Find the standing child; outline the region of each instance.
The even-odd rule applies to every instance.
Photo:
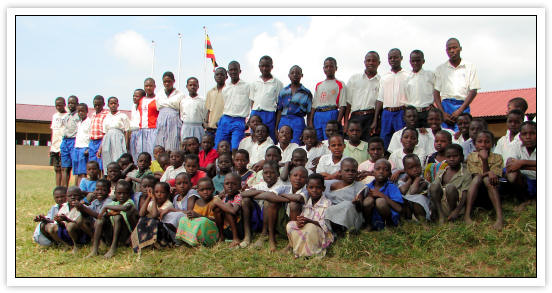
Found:
[[[329,146],[330,154],[323,155],[320,159],[318,164],[316,168],[316,172],[324,176],[325,180],[339,179],[340,174],[339,172],[342,160],[343,160],[343,153],[345,146],[343,137],[340,135],[335,135],[329,138]]]
[[[429,222],[431,218],[430,207],[430,199],[428,193],[429,184],[422,176],[422,166],[420,160],[416,154],[408,154],[403,157],[403,163],[406,175],[399,179],[397,184],[403,196],[404,200],[406,200],[404,210],[405,219],[411,219],[413,214],[415,219],[425,224],[423,220],[424,218]]]
[[[157,121],[157,135],[155,141],[155,145],[162,145],[166,149],[171,151],[178,150],[180,146],[181,138],[180,139],[182,122],[179,116],[180,103],[184,96],[182,92],[174,88],[175,78],[172,72],[167,71],[163,74],[162,81],[163,79],[164,92],[158,95],[156,103],[159,114]]]
[[[207,92],[206,99],[206,103],[207,113],[205,123],[206,132],[212,134],[210,135],[215,136],[216,131],[218,122],[223,113],[224,103],[222,95],[222,91],[225,85],[225,83],[228,77],[226,69],[222,67],[215,68],[214,78],[217,85]]]
[[[104,97],[100,95],[96,95],[93,100],[93,106],[95,111],[90,119],[91,120],[90,133],[90,141],[88,147],[89,160],[98,162],[100,170],[103,170],[102,159],[97,157],[97,153],[101,144],[104,134],[102,131],[103,122],[109,111],[108,109],[104,109],[105,104]]]
[[[137,138],[139,133],[140,125],[140,118],[139,105],[141,100],[146,94],[143,89],[136,89],[133,94],[133,101],[134,105],[131,109],[131,114],[129,126],[129,132],[127,132],[127,136],[130,136],[128,149],[133,158],[137,160],[137,156],[140,154],[137,151]]]
[[[224,241],[225,238],[232,238],[232,242],[229,247],[234,247],[240,244],[240,240],[243,236],[243,224],[241,220],[241,205],[242,199],[240,193],[241,186],[240,181],[240,176],[235,173],[230,173],[225,176],[224,187],[224,191],[218,195],[221,201],[215,201],[214,204],[215,221],[219,232],[218,241]]]
[[[448,145],[452,144],[452,135],[447,131],[443,129],[439,131],[435,134],[434,145],[434,149],[437,151],[427,157],[425,164],[424,172],[424,178],[429,182],[433,182],[438,171],[444,169],[447,164],[445,151]]]
[[[208,174],[212,177],[216,174],[216,161],[219,156],[218,152],[214,148],[214,137],[208,134],[206,134],[202,139],[201,145],[203,149],[199,153],[199,165],[200,169]]]
[[[382,139],[378,136],[374,136],[369,139],[368,146],[369,159],[359,165],[358,169],[359,173],[359,179],[363,181],[366,185],[374,180],[374,168],[375,164],[379,159],[384,158],[385,151],[383,147],[384,143]],[[390,162],[392,171],[395,168],[394,163]]]
[[[407,127],[403,132],[401,138],[401,143],[403,148],[395,151],[390,155],[389,160],[395,167],[391,176],[390,179],[392,182],[396,182],[401,174],[404,173],[404,166],[402,160],[406,154],[410,154],[412,153],[416,154],[421,161],[425,161],[426,157],[425,150],[417,146],[418,138],[418,133],[416,129],[412,127]]]
[[[198,79],[194,77],[191,77],[187,79],[186,85],[189,95],[183,96],[180,102],[180,118],[182,121],[182,126],[180,136],[182,139],[188,137],[197,137],[201,142],[204,132],[202,124],[207,114],[207,110],[205,107],[206,101],[204,97],[198,95],[199,84]]]
[[[61,180],[62,185],[68,187],[69,183],[70,176],[74,158],[74,151],[75,138],[77,131],[77,125],[80,120],[77,111],[78,98],[75,96],[71,96],[67,99],[68,103],[67,106],[69,113],[65,115],[62,121],[63,134],[63,138],[60,147],[62,179]],[[76,182],[78,177],[75,177],[75,182]]]
[[[333,241],[333,236],[330,230],[325,223],[325,216],[328,209],[332,204],[324,195],[324,178],[318,174],[313,174],[308,177],[307,188],[309,198],[303,208],[301,215],[297,216],[296,221],[291,221],[287,224],[286,228],[289,241],[289,245],[292,249],[295,257],[319,255],[324,256],[327,248]]]
[[[38,215],[34,218],[34,222],[39,222],[33,234],[33,240],[37,243],[43,246],[50,246],[55,238],[54,233],[54,227],[58,227],[55,224],[54,217],[58,212],[61,206],[66,202],[67,198],[66,199],[67,188],[63,186],[57,186],[53,191],[54,200],[56,204],[51,207],[46,216],[42,214]]]
[[[143,152],[138,155],[137,165],[137,169],[132,171],[127,174],[125,180],[132,183],[132,191],[137,192],[143,177],[154,174],[150,171],[151,160],[151,156],[148,152]]]
[[[83,178],[80,183],[79,187],[84,194],[86,202],[91,203],[94,199],[94,190],[95,192],[97,182],[100,176],[100,172],[99,165],[96,161],[89,161],[86,165],[86,171],[88,178]]]
[[[306,127],[303,132],[302,139],[304,144],[305,145],[301,147],[307,151],[307,155],[308,161],[306,167],[309,170],[313,171],[315,170],[321,156],[330,153],[328,147],[322,144],[318,139],[315,128],[310,127]]]
[[[155,89],[156,87],[154,78],[145,78],[144,85],[145,96],[140,99],[138,106],[138,111],[140,115],[139,129],[136,136],[135,149],[136,147],[135,153],[147,152],[152,154],[157,134],[157,129],[156,127],[159,114],[157,107],[157,98],[155,94]]]
[[[176,150],[178,151],[171,151],[170,156],[170,166],[168,166],[160,180],[162,182],[167,182],[171,180],[174,180],[176,176],[177,175],[182,172],[186,172],[184,165],[183,167],[184,159],[184,154],[182,151]]]
[[[354,158],[358,162],[363,162],[369,159],[368,149],[368,145],[366,141],[361,141],[361,137],[362,133],[361,124],[360,120],[353,119],[348,122],[348,126],[347,131],[348,139],[345,143],[345,148],[343,154],[346,157],[350,157]]]
[[[88,109],[87,104],[81,103],[77,105],[77,112],[80,121],[77,124],[77,133],[75,137],[75,146],[73,150],[73,158],[74,158],[72,163],[73,173],[77,176],[76,181],[76,185],[79,186],[81,181],[86,175],[86,168],[88,160],[89,154],[90,130],[91,124],[91,119],[88,119],[87,115],[88,113]]]
[[[300,146],[297,143],[291,142],[292,137],[294,132],[292,128],[287,125],[283,125],[285,126],[281,126],[278,132],[278,142],[277,146],[282,152],[282,163],[289,162],[292,156],[292,152]]]
[[[127,147],[125,132],[129,130],[130,124],[128,116],[122,112],[118,110],[119,105],[117,97],[110,97],[108,100],[108,106],[110,110],[103,122],[102,131],[105,135],[98,151],[98,157],[101,157],[103,161],[104,173],[106,173],[108,164],[120,158],[122,154],[127,153]]]
[[[202,178],[207,176],[207,174],[203,171],[199,170],[199,160],[198,156],[193,154],[190,154],[185,157],[184,163],[184,167],[189,177],[190,175],[190,180],[193,187],[197,186],[198,181]]]
[[[213,183],[215,191],[215,195],[223,191],[224,179],[227,174],[231,172],[232,172],[232,157],[230,153],[222,153],[218,158],[218,167],[219,171],[217,175],[213,177]]]
[[[469,188],[464,219],[467,224],[472,224],[471,211],[476,198],[486,192],[496,213],[496,222],[492,227],[500,231],[503,227],[503,219],[501,203],[498,188],[498,178],[502,173],[502,168],[503,164],[501,156],[490,151],[493,145],[494,137],[492,133],[486,130],[478,132],[475,140],[476,152],[470,153],[467,159],[467,164],[468,170],[472,175],[472,181]]]
[[[425,62],[424,53],[420,50],[413,50],[410,54],[410,63],[412,67],[412,71],[408,75],[406,82],[406,94],[409,105],[416,107],[418,114],[418,122],[416,127],[427,127],[427,120],[428,112],[433,106],[434,101],[433,92],[435,76],[433,72],[425,70],[422,68]]]
[[[55,99],[55,107],[57,112],[53,114],[52,118],[52,122],[50,127],[52,131],[51,139],[50,154],[50,165],[54,167],[55,175],[55,181],[57,187],[62,185],[61,161],[60,150],[60,146],[62,142],[64,129],[63,126],[63,121],[67,113],[65,109],[66,104],[64,97],[59,97]]]

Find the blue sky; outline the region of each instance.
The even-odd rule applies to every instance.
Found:
[[[144,78],[151,74],[151,39],[156,41],[155,75],[159,91],[162,87],[160,77],[164,71],[177,71],[178,33],[183,33],[181,89],[186,77],[197,76],[200,80],[200,94],[214,85],[209,60],[204,58],[204,35],[202,27],[206,25],[219,65],[226,66],[230,60],[238,60],[242,65],[242,80],[251,81],[258,75],[257,63],[260,56],[267,54],[275,59],[273,74],[285,84],[289,83],[287,72],[292,65],[299,64],[303,69],[305,85],[312,90],[315,83],[323,79],[322,62],[325,57],[334,56],[338,61],[337,78],[346,82],[352,74],[363,71],[363,55],[370,50],[377,50],[382,58],[379,73],[389,70],[386,59],[387,51],[394,47],[401,48],[404,57],[403,68],[410,69],[408,54],[412,49],[422,49],[426,55],[425,69],[433,70],[447,59],[443,46],[449,36],[459,37],[463,48],[462,56],[477,65],[483,91],[531,87],[536,85],[536,26],[534,17],[476,17],[421,17],[374,17],[232,16],[43,16],[17,16],[16,21],[16,103],[53,104],[54,97],[75,94],[84,102],[90,104],[94,95],[118,96],[122,109],[130,109],[133,89],[142,87]],[[208,67],[204,74],[205,59]]]

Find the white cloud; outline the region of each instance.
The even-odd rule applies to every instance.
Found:
[[[123,59],[131,65],[138,68],[151,68],[151,41],[147,41],[142,35],[133,30],[129,30],[116,34],[109,42],[109,47],[114,55],[122,59]]]
[[[445,49],[445,41],[451,37],[458,37],[463,48],[462,57],[477,65],[483,91],[536,86],[536,46],[535,17],[504,17],[474,16],[470,17],[454,16],[450,17],[436,16],[399,17],[379,16],[354,17],[348,16],[323,16],[312,17],[308,27],[290,28],[279,22],[273,24],[276,31],[273,35],[265,32],[256,36],[242,66],[243,78],[249,81],[253,80],[259,75],[258,60],[262,55],[270,55],[274,60],[273,74],[285,84],[289,82],[287,75],[289,68],[295,64],[302,66],[304,75],[303,82],[311,91],[317,82],[325,78],[322,69],[323,60],[329,56],[336,57],[338,64],[337,78],[346,82],[353,73],[362,72],[364,55],[371,50],[377,51],[381,58],[380,73],[388,71],[387,52],[392,48],[399,48],[403,54],[403,68],[411,69],[408,61],[410,52],[416,48],[424,51],[426,59],[425,69],[432,70],[447,60]]]

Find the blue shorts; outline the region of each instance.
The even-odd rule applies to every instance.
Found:
[[[326,125],[330,120],[337,120],[339,111],[337,109],[323,112],[319,111],[315,111],[313,118],[313,125],[316,130],[319,142],[328,139],[325,133]]]
[[[302,117],[294,115],[286,115],[281,117],[280,122],[278,126],[278,130],[283,126],[287,125],[287,126],[291,127],[293,132],[293,136],[291,140],[291,142],[296,143],[299,145],[303,145],[301,138],[302,133],[305,127],[305,122],[304,117]]]
[[[443,108],[446,113],[451,114],[455,111],[461,107],[464,102],[465,101],[453,99],[443,99],[441,102]],[[456,132],[458,131],[458,127],[456,123],[451,125],[444,122],[443,122],[441,126],[443,128],[451,129],[455,131]],[[462,112],[465,113],[470,113],[470,108],[469,106]]]
[[[394,133],[402,129],[405,125],[403,120],[404,110],[393,112],[384,109],[382,112],[381,121],[381,127],[380,136],[384,142],[384,148],[386,151],[390,143],[392,137]]]
[[[537,180],[535,179],[530,179],[526,176],[524,175],[526,180],[527,188],[528,193],[530,198],[536,198],[537,194]]]
[[[86,165],[88,162],[88,156],[85,156],[84,152],[89,149],[87,148],[74,148],[73,153],[72,167],[73,169],[73,175],[80,175],[87,174],[86,169]]]
[[[75,138],[63,138],[62,142],[60,146],[61,162],[61,167],[64,168],[71,168],[72,166],[74,143],[75,145]]]
[[[66,228],[58,225],[58,229],[57,233],[59,238],[65,242],[70,245],[73,245],[73,241],[70,237]],[[80,236],[77,240],[77,244],[85,244],[89,242],[90,242],[90,238],[86,233],[82,232],[80,232]]]
[[[234,117],[226,115],[223,115],[219,121],[215,138],[215,150],[221,140],[225,140],[231,143],[231,150],[237,149],[241,140],[243,139],[245,131],[245,117]]]
[[[372,213],[372,219],[371,223],[372,227],[378,231],[382,230],[385,228],[386,224],[388,224],[395,227],[399,225],[400,214],[395,211],[391,208],[391,222],[386,223],[385,218],[384,220],[375,208],[374,209]]]
[[[277,139],[275,135],[275,128],[276,112],[273,112],[261,110],[254,110],[250,112],[250,117],[254,115],[256,115],[260,117],[263,123],[264,124],[268,126],[269,130],[269,135],[276,144],[277,140]],[[254,132],[254,130],[251,130],[252,135]]]
[[[102,141],[102,139],[98,139],[94,140],[90,140],[89,145],[89,153],[88,160],[90,161],[94,161],[98,162],[100,171],[101,170],[103,170],[103,168],[102,159],[97,157],[97,155],[96,155],[98,151]]]

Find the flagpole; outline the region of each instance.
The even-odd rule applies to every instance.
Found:
[[[182,42],[182,34],[180,33],[178,33],[179,42],[178,59],[178,63],[177,80],[177,88],[180,89],[181,70],[181,60]]]
[[[154,68],[155,52],[155,43],[152,39],[152,60],[151,65],[152,63],[151,68],[151,78],[154,78]]]
[[[206,54],[203,57],[204,61],[203,74],[203,78],[202,76],[204,86],[203,87],[203,97],[206,98],[206,87],[207,83],[206,78]],[[204,25],[203,27],[204,31],[204,47],[203,49],[205,52],[206,53],[207,47],[207,29]]]

